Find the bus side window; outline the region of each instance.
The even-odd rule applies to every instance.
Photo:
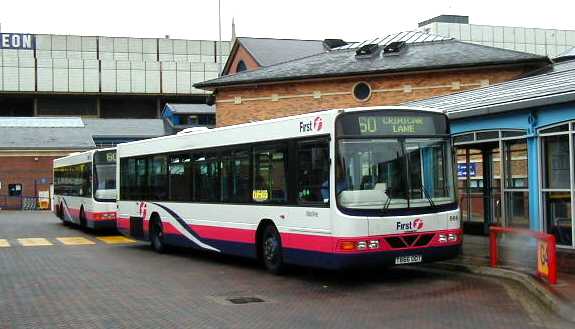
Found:
[[[272,146],[254,150],[254,163],[253,167],[254,173],[254,178],[252,196],[252,200],[260,203],[269,202],[276,202],[283,203],[287,201],[287,189],[286,174],[287,164],[286,147],[279,145],[277,146]]]
[[[329,145],[328,140],[301,141],[297,145],[297,161],[298,165],[297,172],[297,199],[298,203],[320,203],[325,204],[329,203],[329,172],[330,168]]]

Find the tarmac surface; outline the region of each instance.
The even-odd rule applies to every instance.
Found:
[[[573,328],[573,324],[559,319],[519,284],[485,277],[413,266],[342,273],[296,268],[283,276],[275,276],[264,271],[256,262],[186,250],[164,255],[154,253],[147,244],[119,237],[113,232],[95,234],[64,226],[50,212],[22,212],[0,211],[0,328],[272,328]]]

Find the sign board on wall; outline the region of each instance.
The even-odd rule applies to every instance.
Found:
[[[0,33],[0,49],[35,49],[35,40],[34,35],[30,34],[16,33]]]
[[[458,177],[467,177],[467,172],[469,169],[469,176],[471,177],[475,177],[476,175],[476,163],[458,163],[457,166],[457,173]]]

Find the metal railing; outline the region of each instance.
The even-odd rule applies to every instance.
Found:
[[[41,197],[33,196],[0,196],[0,209],[7,210],[50,210],[50,198]]]

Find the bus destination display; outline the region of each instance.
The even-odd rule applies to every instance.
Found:
[[[358,117],[359,128],[362,135],[369,134],[376,134],[380,135],[387,134],[413,134],[435,132],[433,121],[431,117],[415,116],[393,116],[362,116]]]

